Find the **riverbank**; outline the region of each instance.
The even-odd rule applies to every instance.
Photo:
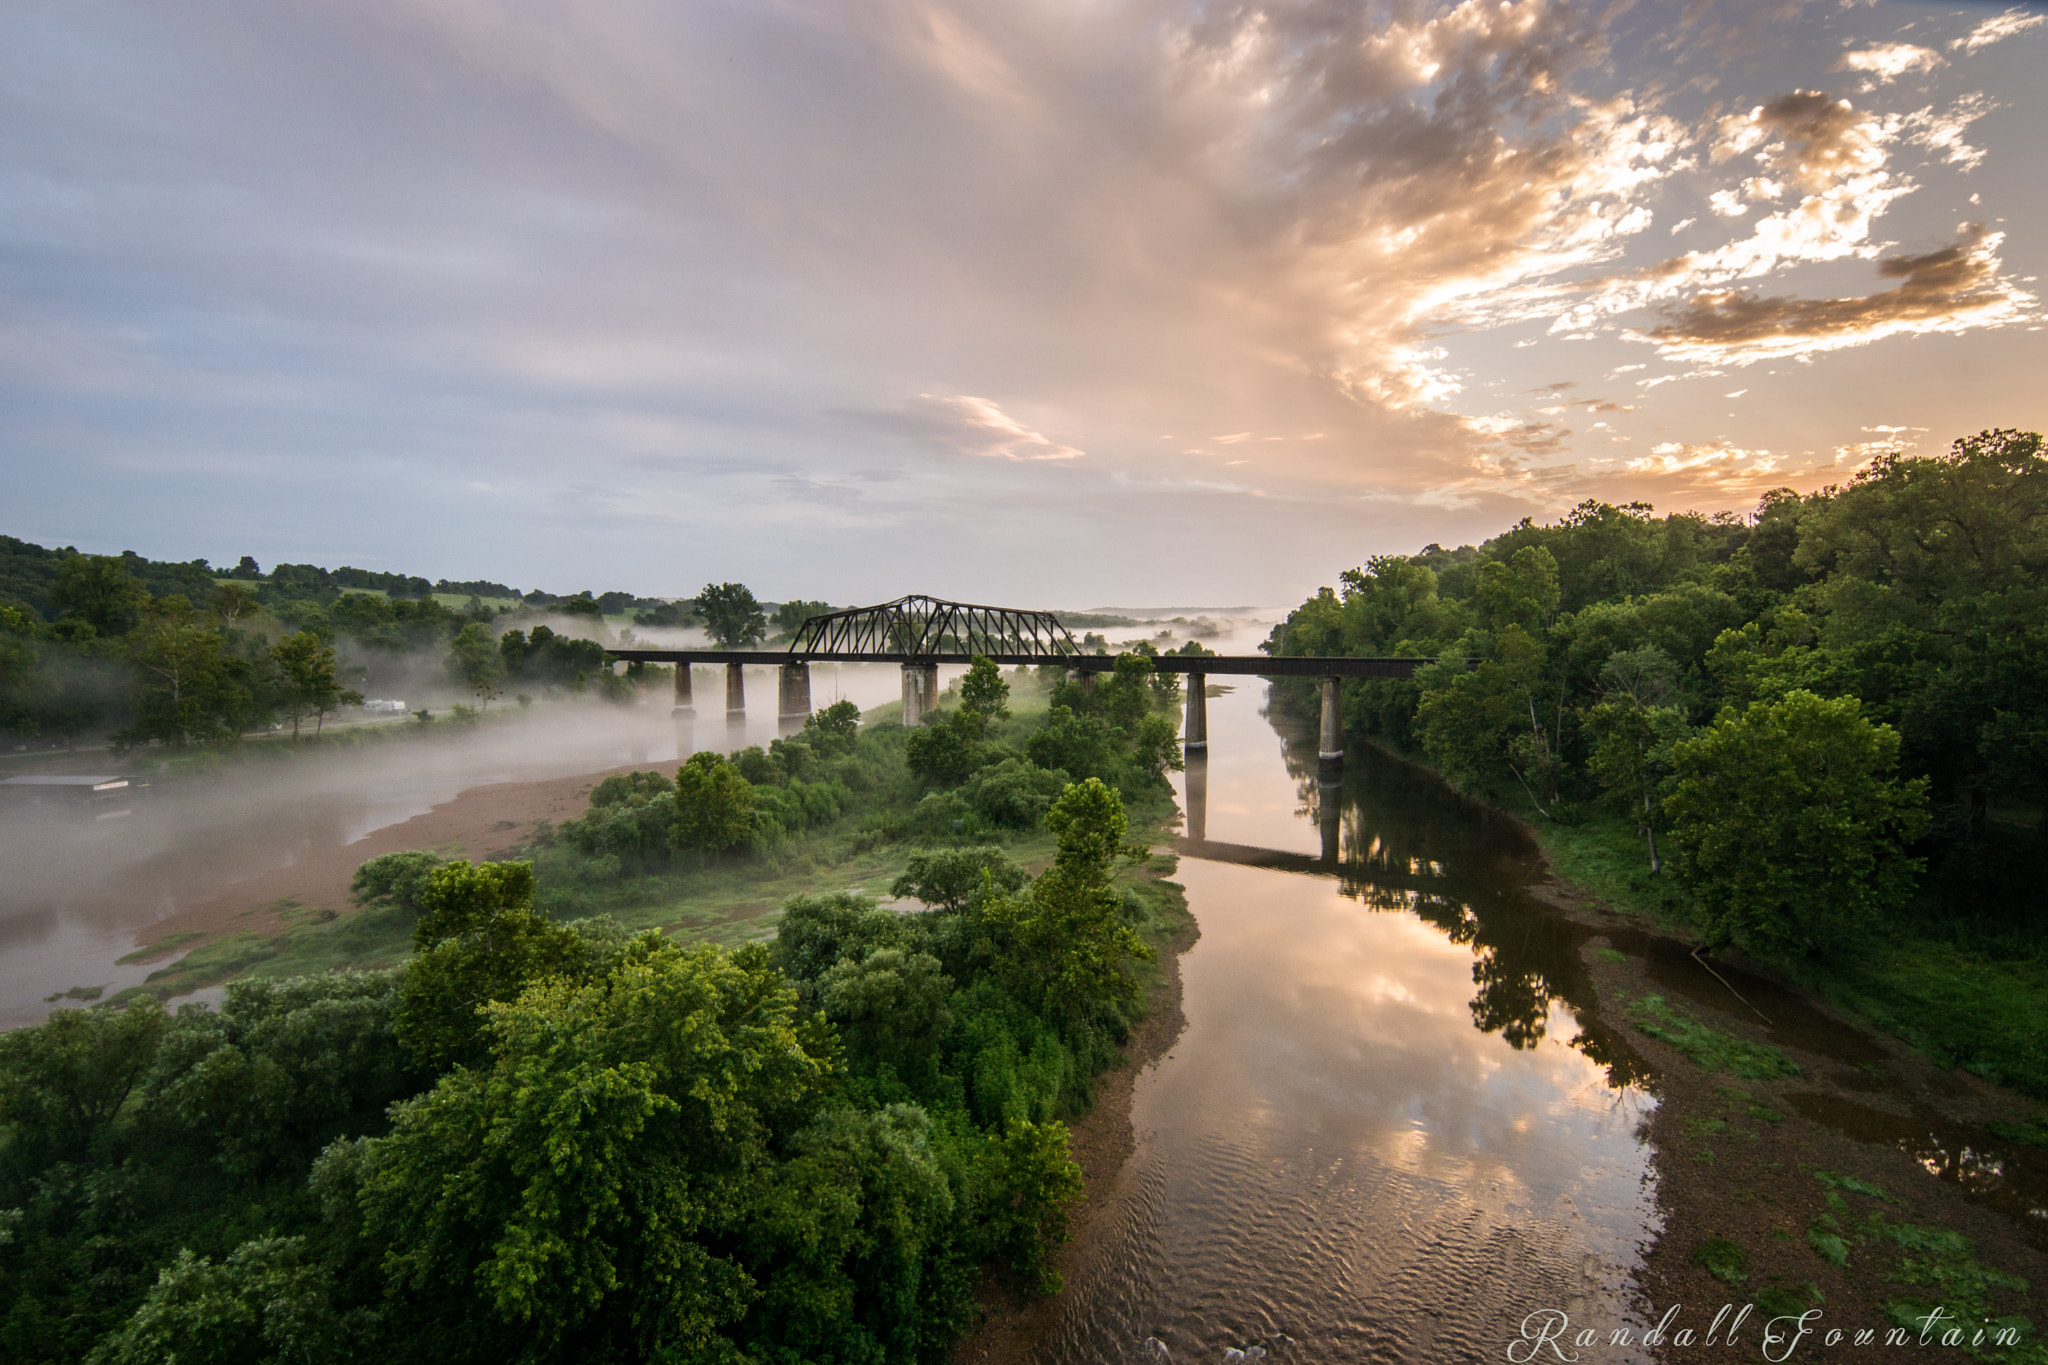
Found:
[[[2048,1108],[1915,1045],[1920,1040],[1760,963],[1695,958],[1682,904],[1656,904],[1630,870],[1642,847],[1488,805],[1518,823],[1541,858],[1527,889],[1578,935],[1574,950],[1592,992],[1572,991],[1590,1055],[1619,1041],[1632,1055],[1624,1066],[1657,1097],[1643,1128],[1655,1170],[1655,1225],[1634,1275],[1638,1306],[1653,1323],[1678,1306],[1671,1333],[1688,1326],[1695,1336],[1666,1346],[1666,1359],[1689,1360],[1721,1305],[1755,1305],[1742,1337],[1756,1359],[1763,1317],[1820,1310],[1818,1346],[1827,1359],[1855,1359],[1857,1331],[1871,1330],[1870,1351],[1937,1306],[1958,1317],[2018,1315],[2048,1325]],[[2040,1046],[2021,1018],[1999,1020],[2017,1047]],[[1996,1008],[1996,999],[1967,1002],[1977,1015]],[[2038,1345],[2009,1359],[2048,1360]],[[1589,1323],[1605,1343],[1616,1324]],[[1830,1348],[1824,1334],[1839,1327],[1846,1335]]]
[[[1110,1246],[1110,1194],[1124,1165],[1136,1149],[1136,1136],[1131,1117],[1133,1089],[1141,1074],[1168,1054],[1185,1027],[1180,959],[1199,940],[1200,928],[1182,900],[1179,921],[1170,933],[1151,941],[1155,952],[1146,999],[1146,1012],[1125,1047],[1123,1061],[1094,1080],[1092,1107],[1070,1123],[1070,1155],[1084,1173],[1084,1195],[1069,1219],[1070,1240],[1060,1253],[1060,1269],[1068,1285],[1087,1282],[1087,1267]],[[955,1344],[949,1358],[958,1365],[1022,1365],[1051,1329],[1066,1304],[1065,1294],[1022,1296],[992,1275],[984,1277],[979,1300],[983,1316],[972,1331]],[[1179,895],[1180,887],[1164,879],[1172,873],[1173,859],[1155,859],[1144,875]]]
[[[1740,1337],[1752,1359],[1762,1345],[1763,1319],[1820,1310],[1806,1353],[1831,1359],[1884,1358],[1886,1333],[1898,1329],[1917,1342],[1924,1315],[1939,1305],[1955,1317],[2019,1315],[2048,1321],[2047,1153],[1995,1136],[1987,1125],[2038,1120],[2038,1106],[1975,1076],[1941,1067],[1896,1038],[1876,1033],[1784,978],[1717,963],[1712,973],[1691,952],[1691,943],[1554,874],[1531,893],[1590,932],[1581,948],[1602,1015],[1649,1064],[1657,1106],[1644,1135],[1655,1152],[1659,1225],[1636,1274],[1642,1311],[1652,1322],[1677,1309],[1670,1332],[1689,1327],[1701,1343],[1720,1306],[1757,1305]],[[1675,1336],[1664,1358],[1691,1359]],[[1862,1329],[1874,1333],[1860,1357],[1855,1344]],[[1825,1332],[1846,1334],[1829,1348]]]

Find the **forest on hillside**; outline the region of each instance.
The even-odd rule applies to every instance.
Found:
[[[1570,873],[1605,874],[1604,891],[1693,927],[1709,948],[1735,949],[1827,986],[1936,1052],[1987,1074],[2048,1094],[2048,893],[2037,873],[2048,847],[2048,456],[2037,433],[1988,429],[1936,456],[1884,455],[1840,487],[1767,493],[1753,515],[1656,514],[1649,505],[1585,502],[1553,525],[1527,519],[1481,545],[1372,558],[1294,610],[1263,646],[1278,655],[1431,656],[1411,680],[1349,682],[1342,698],[1347,730],[1426,761],[1463,788],[1525,812]]]
[[[558,595],[481,580],[450,581],[361,569],[278,563],[267,574],[247,555],[233,569],[214,569],[203,559],[179,563],[47,548],[0,535],[0,731],[23,741],[74,742],[84,736],[110,735],[116,747],[213,745],[274,725],[321,727],[328,715],[369,695],[448,689],[483,706],[503,693],[598,690],[624,696],[607,672],[605,617],[629,615],[635,624],[671,628],[695,621],[694,606],[613,592]]]

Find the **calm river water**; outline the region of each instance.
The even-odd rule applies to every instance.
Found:
[[[1458,800],[1425,774],[1369,751],[1356,753],[1338,785],[1318,783],[1312,733],[1265,714],[1266,684],[1249,678],[1209,701],[1212,756],[1181,779],[1190,832],[1178,870],[1202,936],[1182,961],[1186,1030],[1170,1053],[1139,1078],[1132,1106],[1138,1145],[1113,1194],[1112,1231],[1069,1277],[1068,1309],[1037,1356],[1045,1361],[1224,1360],[1227,1351],[1261,1349],[1277,1362],[1500,1360],[1527,1313],[1563,1308],[1575,1323],[1631,1324],[1626,1277],[1653,1229],[1653,1171],[1638,1132],[1654,1100],[1631,1081],[1626,1048],[1573,1012],[1586,998],[1573,931],[1522,892],[1533,854],[1510,825]]]

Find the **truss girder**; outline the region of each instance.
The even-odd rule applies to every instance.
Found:
[[[1068,656],[1081,654],[1080,647],[1052,613],[967,604],[914,595],[880,605],[811,617],[800,628],[790,644],[789,657],[803,660],[819,654],[886,654],[921,658],[949,654]]]

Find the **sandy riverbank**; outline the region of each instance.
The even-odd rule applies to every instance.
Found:
[[[537,820],[562,821],[579,817],[587,807],[591,789],[611,772],[645,765],[628,766],[544,781],[497,783],[468,788],[423,814],[381,828],[346,846],[315,848],[289,866],[239,882],[226,891],[151,923],[137,934],[137,947],[172,941],[183,947],[227,933],[275,934],[284,930],[283,907],[349,912],[348,887],[357,867],[370,859],[391,852],[430,848],[447,858],[489,859],[519,840]]]

